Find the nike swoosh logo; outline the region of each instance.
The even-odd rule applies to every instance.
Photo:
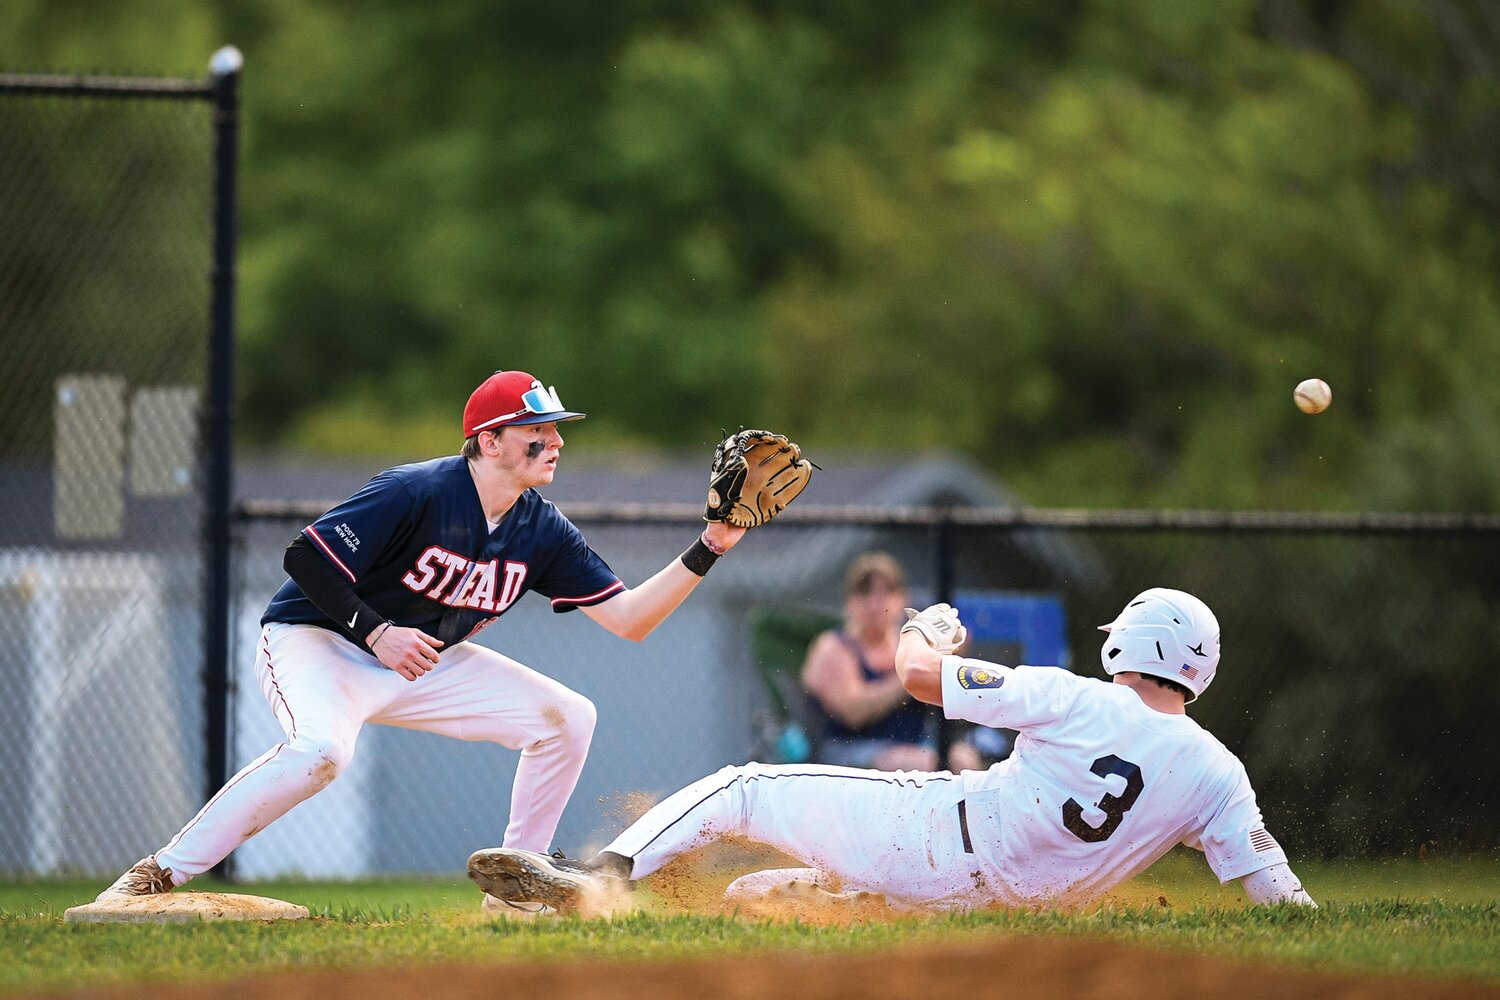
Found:
[[[358,614],[356,612],[349,621],[346,626],[351,629],[355,626],[357,619]]]

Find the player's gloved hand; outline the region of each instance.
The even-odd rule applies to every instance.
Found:
[[[725,522],[738,528],[752,528],[768,522],[787,506],[806,487],[816,466],[802,456],[800,447],[782,435],[768,431],[743,429],[724,439],[716,448],[710,472],[710,483],[704,517],[708,522]]]
[[[438,649],[445,645],[442,641],[428,635],[418,629],[392,625],[383,628],[370,649],[383,665],[411,681],[430,671],[439,661]]]
[[[956,609],[945,603],[940,603],[931,606],[920,612],[910,608],[904,609],[908,619],[901,629],[902,632],[918,632],[938,654],[948,655],[954,652],[968,640],[967,631],[960,621]]]

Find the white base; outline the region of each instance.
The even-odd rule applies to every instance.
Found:
[[[172,892],[162,894],[98,901],[70,908],[64,914],[64,922],[122,923],[170,923],[255,920],[266,921],[306,919],[310,914],[306,907],[271,898],[252,895],[216,892]]]

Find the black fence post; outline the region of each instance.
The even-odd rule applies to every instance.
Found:
[[[214,53],[210,63],[215,105],[215,159],[213,219],[212,320],[206,438],[207,456],[207,481],[205,519],[208,599],[205,606],[204,647],[205,802],[229,779],[228,733],[230,672],[229,665],[232,462],[234,399],[234,332],[237,162],[239,122],[238,82],[243,60],[239,50],[228,45]],[[231,874],[226,861],[216,871],[226,877]]]
[[[934,602],[953,604],[955,572],[953,544],[954,524],[950,510],[940,509],[932,526],[934,554]],[[949,749],[960,730],[958,725],[946,718],[941,707],[934,706],[932,710],[938,718],[938,768],[945,771],[949,766]]]

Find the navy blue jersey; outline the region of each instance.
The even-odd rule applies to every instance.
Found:
[[[550,502],[528,488],[492,533],[489,529],[466,459],[458,455],[386,470],[304,530],[304,536],[346,576],[363,602],[396,625],[417,628],[449,645],[467,639],[508,609],[529,589],[551,598],[554,611],[562,612],[602,602],[625,588],[621,581],[588,545],[580,531]],[[337,628],[289,578],[270,602],[261,622],[304,623]]]

